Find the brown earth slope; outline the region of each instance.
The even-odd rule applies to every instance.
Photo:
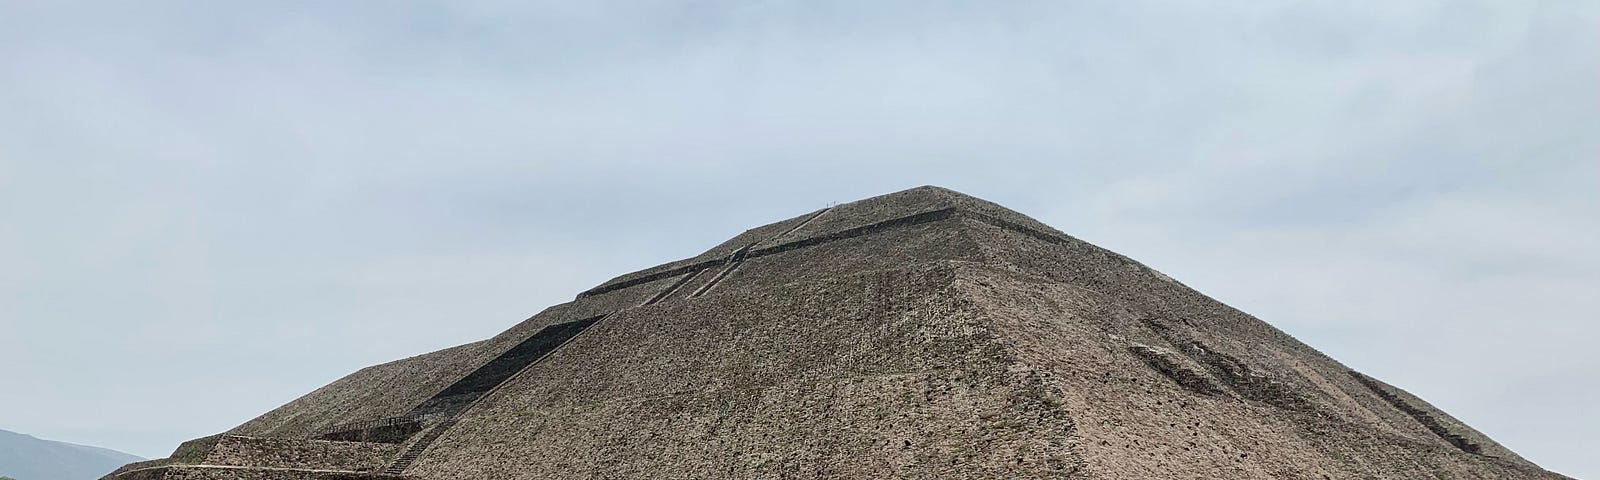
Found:
[[[826,209],[750,230],[702,255],[618,277],[533,317],[492,339],[364,369],[223,434],[187,443],[170,459],[131,465],[107,478],[552,479],[601,478],[701,479],[924,478],[1185,479],[1559,479],[1413,395],[1347,368],[1266,324],[1120,255],[1089,245],[997,205],[937,187],[922,187]]]

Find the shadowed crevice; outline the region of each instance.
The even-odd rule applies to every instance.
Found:
[[[1435,416],[1423,409],[1409,403],[1397,394],[1387,385],[1363,374],[1352,370],[1348,372],[1352,377],[1375,393],[1382,399],[1415,419],[1430,431],[1464,452],[1482,455],[1482,446],[1464,436],[1454,432]]]
[[[1182,362],[1177,355],[1166,349],[1139,344],[1129,345],[1129,351],[1146,362],[1148,366],[1172,380],[1181,386],[1197,393],[1208,395],[1218,395],[1223,393],[1222,389],[1205,374],[1190,367]]]
[[[424,402],[411,412],[412,417],[438,413],[452,415],[510,377],[551,352],[569,339],[591,326],[603,317],[598,316],[588,319],[547,326],[528,338]]]
[[[334,426],[313,434],[312,438],[327,440],[387,443],[403,443],[435,421],[452,419],[485,394],[556,349],[570,339],[604,318],[604,315],[582,320],[546,326],[522,342],[498,356],[420,404],[404,415]]]

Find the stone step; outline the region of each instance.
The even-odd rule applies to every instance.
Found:
[[[311,469],[248,467],[218,465],[165,465],[131,470],[106,478],[118,480],[404,480],[412,477],[382,473]]]

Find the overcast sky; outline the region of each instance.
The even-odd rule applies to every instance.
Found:
[[[0,2],[0,351],[0,428],[161,458],[184,440],[222,431],[361,367],[487,337],[612,276],[695,254],[749,227],[841,202],[929,183],[993,200],[1141,261],[1273,324],[1353,367],[1409,389],[1549,469],[1600,478],[1600,356],[1594,352],[1600,307],[1600,1],[1209,2],[636,0],[399,2]]]

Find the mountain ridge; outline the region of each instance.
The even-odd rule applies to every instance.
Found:
[[[0,476],[13,478],[17,480],[91,480],[99,477],[126,463],[145,460],[141,457],[106,448],[38,438],[31,435],[0,429]]]

